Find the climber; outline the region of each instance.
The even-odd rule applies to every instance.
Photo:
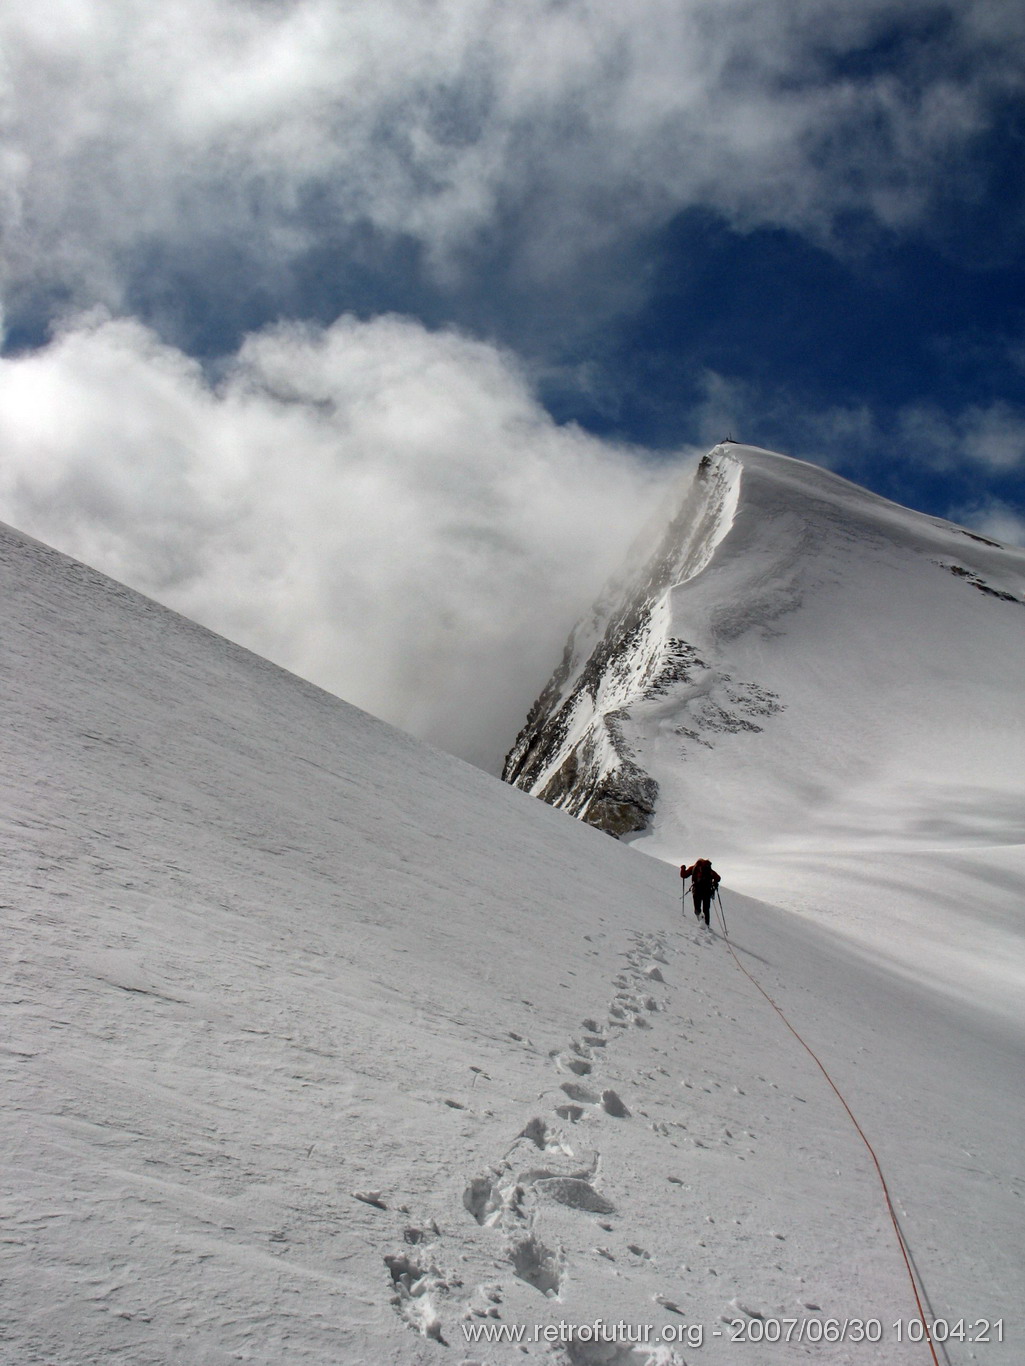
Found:
[[[708,859],[700,858],[689,867],[681,865],[680,874],[683,879],[690,877],[695,916],[699,919],[703,917],[706,925],[710,925],[710,905],[720,881],[720,876],[714,869]]]

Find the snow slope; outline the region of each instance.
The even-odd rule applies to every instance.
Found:
[[[709,855],[737,889],[829,924],[887,962],[1020,1019],[1025,972],[1025,706],[1025,553],[897,506],[826,471],[782,456],[730,444],[707,456],[647,565],[630,571],[588,633],[588,649],[568,656],[509,757],[508,780],[608,829],[607,809],[625,797],[627,817],[618,829],[646,851],[674,863]]]
[[[896,1337],[914,1308],[870,1160],[828,1086],[712,935],[681,917],[674,871],[450,757],[434,751],[34,541],[0,530],[3,914],[0,1361],[15,1364],[494,1363],[817,1362],[885,1366],[927,1361],[924,1348]],[[730,927],[739,952],[828,1061],[879,1150],[935,1314],[1004,1320],[1003,1342],[949,1344],[946,1361],[1014,1364],[1021,1355],[1021,1030],[865,962],[834,935],[729,894]],[[704,1345],[471,1344],[469,1327],[584,1325],[598,1319],[704,1335]],[[855,1316],[880,1319],[881,1344],[732,1345],[776,1316],[814,1325]]]

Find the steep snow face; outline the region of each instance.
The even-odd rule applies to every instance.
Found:
[[[926,1354],[905,1328],[914,1306],[871,1163],[831,1090],[711,934],[681,916],[674,871],[371,718],[55,552],[0,528],[0,859],[4,924],[0,976],[0,1122],[3,1295],[0,1357],[5,1363],[308,1366],[543,1363],[547,1366],[726,1366],[763,1357],[757,1327],[806,1332],[815,1345],[770,1349],[782,1366],[812,1358],[829,1366],[916,1366]],[[923,992],[793,917],[729,894],[729,922],[740,952],[819,1050],[875,1141],[936,1315],[990,1329],[986,1346],[951,1343],[950,1366],[1020,1362],[1022,1032]],[[597,1321],[649,1334],[643,1349],[557,1337]],[[851,1317],[877,1322],[879,1341],[831,1340]],[[521,1343],[480,1336],[500,1327],[524,1333]]]
[[[655,523],[643,533],[623,570],[587,619],[573,633],[561,665],[535,705],[505,764],[503,779],[617,836],[644,828],[654,809],[657,786],[635,761],[621,729],[635,700],[661,692],[672,671],[668,594],[672,587],[689,582],[704,570],[732,524],[739,494],[740,468],[736,463],[705,460],[699,465],[693,489],[665,524]]]
[[[1022,919],[1025,740],[1020,681],[1025,674],[1025,554],[888,502],[819,468],[766,452],[730,445],[708,456],[650,564],[604,613],[590,657],[574,658],[543,695],[509,758],[506,779],[672,862],[708,854],[746,892],[825,919],[919,971],[989,993],[1016,1010],[1025,962]],[[997,983],[988,969],[1003,963]]]

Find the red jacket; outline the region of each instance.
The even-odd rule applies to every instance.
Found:
[[[720,876],[714,869],[708,859],[698,859],[691,867],[681,866],[681,878],[692,877],[692,888],[714,892],[721,880]]]

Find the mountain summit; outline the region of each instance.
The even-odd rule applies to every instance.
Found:
[[[1019,689],[1025,666],[1025,553],[887,501],[823,469],[732,442],[710,451],[662,526],[649,529],[620,577],[569,641],[562,663],[538,700],[506,763],[506,780],[674,863],[704,853],[727,864],[732,882],[752,894],[867,931],[880,910],[921,920],[909,907],[922,890],[921,870],[906,867],[909,858],[943,871],[938,883],[927,879],[929,937],[944,911],[958,918],[966,908],[986,923],[972,927],[970,955],[985,942],[999,958],[1020,917],[1008,889],[1021,886],[1025,756]],[[881,896],[881,888],[908,884],[910,897]],[[966,929],[962,923],[947,944],[959,956]]]

